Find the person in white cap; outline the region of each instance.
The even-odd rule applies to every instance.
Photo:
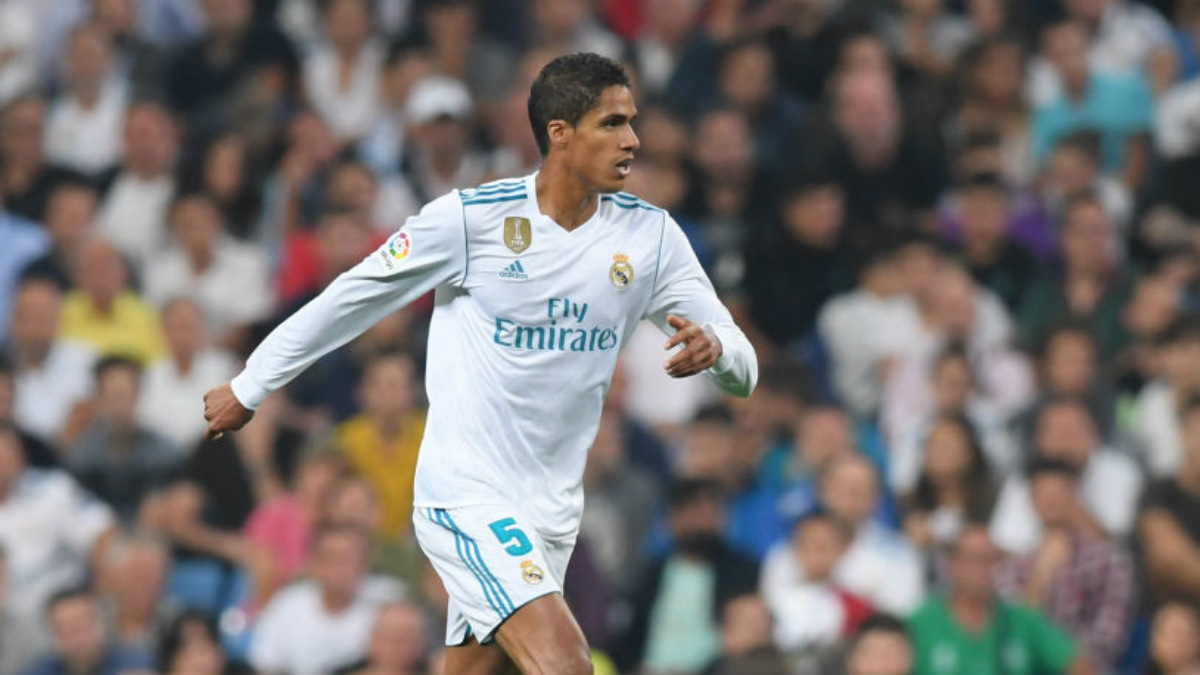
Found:
[[[409,183],[423,203],[454,189],[478,185],[486,175],[489,167],[486,156],[471,147],[469,123],[473,112],[473,102],[466,86],[458,79],[433,74],[421,80],[413,86],[405,107],[405,112],[414,149],[407,170]]]
[[[276,329],[251,355],[243,372],[204,397],[210,436],[241,428],[268,395],[288,383],[321,356],[342,345],[384,317],[434,289],[426,383],[430,405],[416,472],[413,524],[418,541],[449,592],[445,671],[457,675],[491,675],[506,671],[510,660],[526,674],[591,675],[589,646],[561,595],[564,575],[579,530],[583,506],[582,475],[620,349],[641,319],[649,319],[668,335],[664,370],[675,378],[705,373],[722,391],[748,397],[758,380],[754,349],[719,300],[681,229],[669,214],[621,190],[640,144],[631,124],[636,112],[626,72],[613,60],[587,53],[559,57],[543,68],[532,86],[527,109],[544,160],[540,172],[450,193],[431,202],[379,248]]]

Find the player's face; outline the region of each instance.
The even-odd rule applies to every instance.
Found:
[[[620,191],[631,170],[631,163],[640,143],[632,125],[636,110],[630,90],[623,86],[611,86],[603,92],[597,105],[580,119],[567,146],[569,161],[576,173],[592,188],[600,192],[609,193]]]

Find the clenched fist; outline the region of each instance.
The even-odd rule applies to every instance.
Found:
[[[226,431],[235,431],[242,428],[254,415],[254,411],[245,408],[238,400],[233,393],[229,382],[212,389],[204,395],[205,413],[205,419],[209,424],[206,434],[207,438],[212,439],[218,438]]]

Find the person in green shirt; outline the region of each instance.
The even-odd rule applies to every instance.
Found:
[[[1036,609],[1004,601],[996,596],[993,585],[993,570],[999,556],[984,526],[974,524],[965,528],[949,553],[948,566],[950,594],[931,597],[909,618],[908,625],[916,656],[914,675],[1092,675],[1097,672],[1094,665],[1071,638]]]

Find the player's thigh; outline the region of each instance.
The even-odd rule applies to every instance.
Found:
[[[502,648],[497,644],[481,645],[472,637],[463,644],[447,648],[445,655],[444,675],[507,675],[513,672],[514,666]]]
[[[522,606],[500,626],[495,635],[496,642],[500,644],[524,675],[592,675],[593,671],[589,650],[585,637],[567,606],[561,594],[555,593],[540,597]]]

